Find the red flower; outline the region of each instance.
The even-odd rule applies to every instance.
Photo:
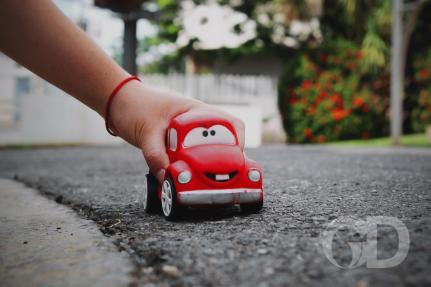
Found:
[[[320,98],[322,99],[327,97],[327,95],[326,91],[322,91],[320,94]]]
[[[338,106],[342,106],[343,102],[343,101],[341,97],[338,93],[335,93],[330,96],[330,100],[336,105]]]
[[[319,135],[317,139],[318,142],[321,143],[322,143],[326,142],[326,136],[324,135]]]
[[[427,77],[429,73],[428,70],[424,69],[422,69],[419,71],[419,75],[421,79],[425,78]]]
[[[364,101],[362,98],[358,97],[354,97],[353,100],[353,105],[355,108],[363,106],[365,102]]]
[[[361,136],[362,139],[368,139],[369,137],[369,133],[365,131],[365,132],[362,133]]]
[[[368,112],[370,110],[368,105],[363,105],[362,110],[364,112]]]
[[[303,90],[307,90],[311,88],[313,84],[310,80],[304,80],[301,85],[301,87]]]
[[[311,129],[307,127],[307,128],[304,129],[304,133],[305,137],[312,137],[312,133]]]
[[[357,64],[353,62],[350,62],[346,63],[347,68],[351,70],[355,70],[357,68]]]
[[[331,114],[334,120],[339,121],[343,119],[349,115],[350,115],[350,110],[346,109],[335,109],[331,111]]]
[[[362,59],[363,57],[363,52],[362,51],[358,51],[356,54],[356,58],[358,59]]]
[[[322,53],[321,52],[318,56],[319,60],[323,62],[326,62],[328,57],[326,54]]]
[[[312,116],[314,115],[316,110],[315,106],[311,106],[307,108],[306,113],[308,116]]]

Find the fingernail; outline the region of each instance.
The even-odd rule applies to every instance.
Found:
[[[166,171],[166,170],[162,168],[163,169],[159,169],[156,173],[156,177],[160,183],[162,183],[164,179]]]

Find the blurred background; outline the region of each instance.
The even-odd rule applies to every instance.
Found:
[[[246,143],[250,148],[269,142],[361,144],[431,146],[431,8],[431,1],[419,0],[335,1],[313,0],[259,0],[255,1],[235,0],[180,1],[168,0],[55,0],[55,4],[122,66],[133,74],[138,74],[145,83],[176,91],[187,97],[196,98],[215,105],[243,119],[246,124]],[[0,145],[75,144],[121,144],[122,140],[107,135],[103,121],[97,114],[0,53]]]

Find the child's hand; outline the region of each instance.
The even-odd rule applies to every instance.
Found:
[[[165,171],[169,164],[169,160],[166,152],[165,141],[165,133],[171,119],[177,115],[186,112],[203,111],[215,111],[219,114],[223,114],[227,118],[231,120],[235,127],[241,147],[243,148],[244,144],[244,125],[242,121],[232,116],[199,101],[180,97],[168,92],[149,87],[137,81],[132,81],[123,86],[114,99],[111,106],[111,122],[115,125],[116,133],[129,143],[141,149],[151,171],[161,183],[164,179]]]

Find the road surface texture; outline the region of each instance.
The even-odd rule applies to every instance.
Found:
[[[265,207],[260,214],[244,216],[235,208],[188,212],[178,223],[167,222],[160,214],[147,215],[142,212],[138,199],[144,184],[144,175],[147,170],[140,152],[128,147],[93,147],[0,151],[0,176],[14,179],[38,190],[58,203],[69,205],[83,217],[94,221],[105,235],[113,240],[120,251],[127,251],[134,263],[132,286],[328,286],[431,286],[431,149],[370,149],[272,145],[247,151],[248,156],[258,161],[264,169]],[[342,269],[331,263],[322,251],[321,233],[331,221],[351,216],[363,220],[376,215],[395,217],[402,221],[409,230],[410,244],[407,258],[398,266],[385,269],[368,268],[364,265],[353,269]],[[364,235],[342,227],[334,240],[333,257],[342,266],[348,266],[353,254],[347,242],[364,242]],[[384,226],[378,230],[378,244],[379,258],[389,258],[397,252],[398,238],[394,228]]]

